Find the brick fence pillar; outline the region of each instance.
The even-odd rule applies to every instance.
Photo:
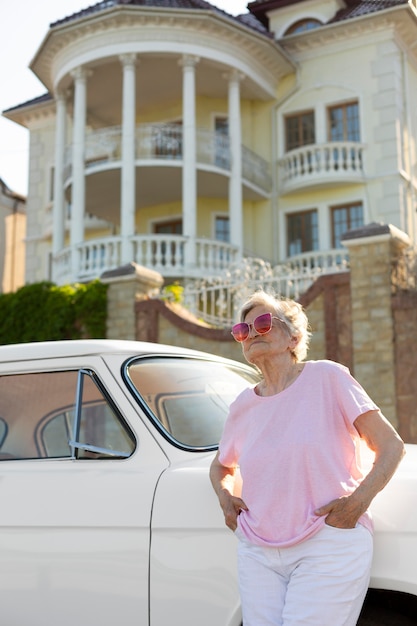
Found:
[[[396,403],[394,325],[392,306],[392,269],[395,262],[410,244],[408,236],[392,225],[373,223],[365,227],[347,232],[342,238],[343,244],[348,248],[350,259],[353,352],[353,370],[355,377],[364,387],[394,426],[398,426]]]
[[[131,262],[114,270],[103,273],[101,281],[109,285],[107,295],[107,325],[106,338],[111,339],[136,340],[136,323],[135,302],[157,295],[163,284],[163,278],[159,273]]]

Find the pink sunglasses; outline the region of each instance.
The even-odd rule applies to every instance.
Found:
[[[232,329],[231,333],[236,341],[241,342],[245,341],[248,337],[252,326],[258,335],[262,335],[266,334],[271,331],[272,327],[272,320],[277,319],[281,321],[278,317],[274,316],[270,313],[266,313],[259,316],[254,319],[253,323],[249,323],[243,322],[235,324]]]

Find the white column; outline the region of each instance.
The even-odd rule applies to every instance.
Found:
[[[235,70],[228,75],[228,99],[230,155],[231,165],[229,187],[229,204],[230,226],[230,243],[238,247],[238,256],[242,256],[243,244],[243,216],[242,193],[242,156],[241,123],[240,96],[240,82],[244,76]]]
[[[135,85],[135,67],[136,57],[133,53],[119,56],[123,66],[122,136],[122,159],[121,182],[121,213],[122,263],[126,264],[133,261],[132,237],[135,233],[136,194],[135,189],[135,132],[136,122]]]
[[[184,261],[187,268],[194,269],[196,262],[197,193],[196,162],[196,115],[195,92],[195,67],[199,60],[197,57],[186,55],[179,61],[183,68],[183,158],[182,181],[182,199],[183,233],[187,240],[184,252]]]
[[[53,257],[64,248],[65,238],[65,208],[64,185],[65,148],[66,134],[66,118],[67,114],[66,103],[66,96],[59,91],[56,96],[56,120],[55,143],[54,183],[53,194],[53,221],[52,244]]]
[[[85,68],[79,67],[72,74],[74,81],[74,102],[73,125],[72,168],[72,189],[71,212],[70,241],[72,249],[72,261],[73,279],[77,278],[79,268],[78,257],[75,251],[76,245],[83,242],[84,238],[85,196],[85,177],[84,166],[85,144],[86,111],[87,97],[87,76],[89,74]]]

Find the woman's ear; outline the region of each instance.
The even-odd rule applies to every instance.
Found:
[[[301,338],[301,336],[293,335],[291,335],[290,339],[290,343],[289,345],[291,349],[294,349],[297,345],[299,342]]]

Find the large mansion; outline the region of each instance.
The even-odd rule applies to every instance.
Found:
[[[166,281],[214,276],[246,257],[260,258],[274,265],[293,259],[307,260],[325,253],[340,259],[344,232],[375,221],[395,225],[417,241],[417,0],[259,0],[248,3],[248,13],[234,17],[203,0],[105,0],[51,24],[29,67],[45,86],[45,95],[7,110],[2,115],[30,130],[30,163],[27,214],[25,282],[49,279],[59,284],[89,280],[132,261],[160,272]]]

